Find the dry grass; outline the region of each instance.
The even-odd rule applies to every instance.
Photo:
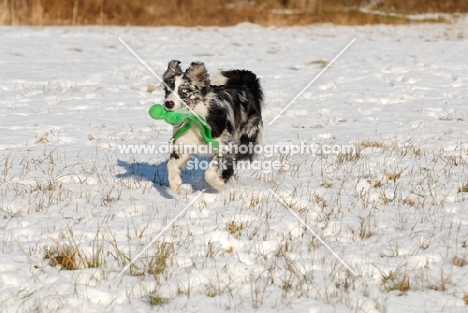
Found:
[[[401,13],[434,13],[438,12],[451,13],[456,13],[467,12],[468,8],[468,2],[464,1],[454,0],[441,1],[435,0],[409,0],[405,1],[401,0],[385,0],[378,3],[372,9],[380,9],[386,11],[393,11]]]
[[[236,238],[239,238],[242,230],[244,227],[242,223],[235,223],[237,222],[233,220],[227,224],[226,229],[228,232]]]
[[[457,192],[460,193],[468,193],[468,183],[466,184],[461,187],[459,187]]]
[[[125,25],[158,26],[174,25],[185,26],[227,26],[245,22],[257,23],[263,25],[304,25],[319,22],[329,22],[337,24],[356,25],[382,23],[409,23],[407,19],[361,13],[357,8],[364,7],[388,12],[409,13],[442,12],[450,13],[455,12],[468,12],[468,2],[452,0],[447,1],[429,0],[389,0],[370,7],[367,1],[359,0],[340,0],[334,1],[312,0],[240,0],[236,1],[222,0],[181,0],[173,1],[151,0],[0,0],[0,24],[5,25]]]
[[[53,249],[47,247],[45,248],[44,259],[49,259],[52,266],[56,266],[60,265],[61,269],[68,270],[75,270],[82,269],[78,263],[77,256],[77,252],[75,247],[63,245],[57,245],[57,247]]]
[[[49,264],[52,266],[60,266],[60,270],[80,270],[88,268],[97,268],[103,265],[102,259],[104,259],[102,242],[102,238],[99,238],[99,231],[93,241],[92,254],[91,256],[85,254],[80,245],[79,241],[76,240],[73,230],[70,227],[67,232],[62,232],[59,239],[55,240],[53,245],[48,245],[44,246],[44,259],[50,260]]]
[[[164,309],[186,298],[203,296],[225,302],[225,310],[235,312],[264,307],[276,296],[287,309],[291,307],[296,299],[313,298],[331,305],[341,304],[353,311],[374,311],[360,301],[365,296],[381,309],[380,298],[413,292],[438,291],[442,293],[459,287],[454,283],[459,272],[467,270],[467,254],[462,251],[452,254],[459,242],[457,230],[450,221],[433,229],[432,222],[445,214],[444,202],[450,196],[457,196],[459,203],[464,203],[465,195],[456,193],[456,188],[467,183],[458,181],[457,169],[468,167],[466,158],[447,156],[445,152],[429,153],[420,147],[421,154],[412,153],[417,145],[369,140],[358,147],[370,151],[347,161],[334,155],[303,159],[290,157],[291,165],[304,172],[312,169],[315,175],[298,178],[291,172],[273,174],[286,182],[297,179],[297,184],[281,195],[289,208],[300,214],[319,236],[331,241],[331,238],[346,239],[342,244],[351,245],[361,242],[371,245],[375,242],[374,250],[381,256],[370,261],[377,265],[371,271],[365,262],[353,264],[361,277],[354,278],[324,248],[320,242],[283,210],[283,205],[273,197],[247,186],[219,194],[217,202],[205,205],[207,210],[224,212],[208,220],[189,218],[172,229],[173,242],[161,241],[134,263],[124,278],[136,282],[125,289],[128,299],[148,299],[148,306]],[[104,288],[102,283],[125,266],[151,237],[151,226],[157,216],[164,214],[160,206],[151,206],[151,214],[143,217],[137,210],[134,216],[114,216],[116,206],[123,206],[125,202],[139,190],[144,194],[154,185],[150,181],[148,188],[140,178],[130,179],[115,178],[112,158],[100,164],[94,158],[78,159],[74,165],[64,165],[60,151],[44,149],[37,155],[20,157],[12,152],[1,159],[0,194],[7,199],[25,198],[24,202],[32,204],[16,214],[15,219],[30,218],[29,214],[50,210],[49,216],[53,216],[55,207],[64,207],[71,213],[74,206],[67,202],[72,198],[86,204],[86,219],[63,230],[48,230],[51,244],[45,246],[43,254],[47,264],[61,269],[63,277],[77,277],[70,285],[93,284],[93,288]],[[418,225],[426,225],[427,235],[406,241],[415,247],[408,251],[400,240],[400,231],[412,228],[415,220]],[[446,257],[419,267],[406,260],[420,256],[423,249],[425,254],[446,250]],[[258,271],[242,271],[238,265],[241,254],[250,255]],[[9,244],[18,244],[6,237],[2,245],[4,253]],[[127,230],[116,227],[124,219],[129,219]],[[468,296],[463,289],[457,297],[467,303]],[[199,283],[186,275],[208,277]],[[381,231],[384,221],[396,229]],[[107,217],[92,212],[100,212],[110,205]],[[41,170],[42,178],[30,179],[37,175],[36,168]],[[90,221],[96,222],[97,230],[89,227]],[[381,280],[365,279],[380,274]],[[227,247],[218,238],[228,238]],[[453,271],[443,270],[443,266],[452,266]],[[430,214],[434,217],[428,221],[423,219]],[[61,180],[65,175],[75,180]],[[81,211],[77,203],[75,215]],[[448,245],[440,250],[440,242]]]
[[[391,271],[386,275],[381,273],[382,277],[382,283],[385,289],[388,291],[398,290],[402,292],[406,292],[406,291],[410,290],[410,283],[409,278],[406,272],[402,273],[401,276],[403,277],[399,277],[396,272],[392,271]]]

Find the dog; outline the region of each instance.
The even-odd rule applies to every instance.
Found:
[[[220,146],[218,153],[214,153],[205,174],[205,180],[215,189],[222,190],[226,182],[234,176],[235,162],[239,160],[252,160],[255,154],[251,147],[261,144],[263,125],[262,116],[263,92],[259,78],[253,72],[245,70],[238,70],[222,71],[215,80],[211,81],[205,66],[203,62],[193,62],[184,72],[178,60],[169,61],[168,67],[163,76],[165,92],[164,108],[169,111],[184,110],[191,110],[204,119],[211,129],[213,139],[219,142]],[[190,157],[190,153],[177,149],[172,152],[167,165],[169,185],[173,191],[178,192],[182,186],[181,173]],[[195,124],[190,129],[174,141],[174,146],[179,147],[183,145],[194,145],[198,146],[206,144],[199,129]],[[243,145],[251,149],[223,149],[220,147],[239,147]],[[174,127],[174,133],[183,126],[179,125]]]

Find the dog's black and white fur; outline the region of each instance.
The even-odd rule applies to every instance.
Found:
[[[263,98],[263,92],[258,78],[254,73],[244,70],[223,71],[216,81],[210,82],[210,78],[204,64],[200,62],[193,62],[187,70],[183,72],[180,65],[180,61],[174,60],[169,63],[166,71],[163,76],[164,82],[179,96],[177,96],[165,87],[165,101],[164,105],[166,110],[177,110],[189,106],[194,112],[203,117],[211,128],[213,139],[218,141],[222,145],[256,145],[261,143],[263,123],[261,114]],[[205,179],[211,186],[218,190],[222,189],[226,181],[234,175],[233,165],[236,160],[247,159],[252,160],[253,155],[252,151],[242,154],[232,149],[224,152],[221,148],[213,157],[209,166],[205,173]],[[181,172],[191,155],[174,150],[168,162],[168,179],[172,190],[179,191],[182,183]],[[187,144],[194,145],[201,145],[205,143],[198,128],[194,126],[175,141],[175,145]],[[174,132],[181,126],[174,127]]]

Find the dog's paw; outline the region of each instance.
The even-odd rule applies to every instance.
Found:
[[[223,183],[225,182],[219,182],[221,183],[216,182],[218,183],[210,183],[211,186],[217,190],[220,191],[223,189],[225,184]]]
[[[205,172],[205,179],[211,186],[219,191],[221,191],[225,185],[223,180],[220,177],[216,171],[209,169]]]
[[[189,194],[193,193],[193,190],[191,184],[182,184],[179,191],[180,192],[184,194]]]
[[[182,181],[180,177],[178,176],[174,176],[169,178],[169,184],[171,188],[174,192],[179,192],[181,188],[182,184]]]

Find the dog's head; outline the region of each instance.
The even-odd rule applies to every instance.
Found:
[[[163,79],[166,85],[165,88],[165,98],[164,105],[167,110],[176,110],[187,105],[191,108],[195,108],[196,104],[202,101],[207,92],[207,88],[210,83],[209,76],[204,64],[200,62],[193,62],[187,70],[183,72],[180,66],[181,62],[177,60],[169,62],[167,70],[163,75]]]

